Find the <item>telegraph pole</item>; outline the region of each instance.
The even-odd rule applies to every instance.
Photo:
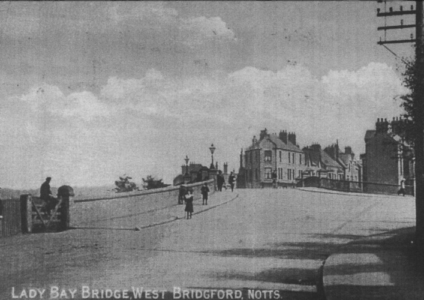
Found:
[[[413,99],[414,107],[414,115],[416,129],[415,146],[415,166],[416,188],[416,242],[419,249],[424,249],[424,169],[423,171],[424,163],[424,124],[423,120],[424,118],[423,114],[424,112],[423,108],[424,94],[424,79],[422,75],[423,73],[424,62],[423,27],[423,1],[416,1],[416,65],[415,69],[418,76],[417,92],[415,94]]]
[[[411,5],[410,10],[403,10],[401,5],[399,11],[393,11],[390,6],[389,12],[380,13],[379,8],[377,11],[377,17],[383,17],[398,16],[410,14],[415,14],[415,24],[410,24],[404,25],[401,19],[401,25],[378,27],[378,30],[390,30],[410,28],[416,28],[415,40],[411,34],[410,39],[398,40],[379,40],[378,45],[415,42],[416,50],[416,58],[414,71],[414,75],[416,82],[414,86],[415,90],[411,91],[413,99],[413,109],[412,113],[414,130],[414,142],[416,192],[415,194],[416,202],[416,228],[415,241],[418,249],[424,249],[424,115],[424,51],[424,46],[423,31],[424,27],[423,16],[423,1],[416,1],[416,6],[415,11]]]

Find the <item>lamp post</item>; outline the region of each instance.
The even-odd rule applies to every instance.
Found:
[[[187,155],[186,154],[186,158],[184,159],[186,163],[186,174],[184,175],[188,175],[188,165],[189,159]]]
[[[213,156],[215,149],[216,149],[212,143],[210,149],[209,147],[211,154],[212,162],[210,168],[210,169],[214,169],[214,165]]]

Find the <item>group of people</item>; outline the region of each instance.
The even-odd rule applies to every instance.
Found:
[[[217,181],[218,191],[222,191],[223,186],[226,190],[227,189],[227,185],[225,183],[225,179],[223,173],[222,175],[222,171],[219,171],[217,177]],[[229,177],[228,180],[229,185],[230,183],[231,190],[233,193],[235,182],[235,176],[233,172],[231,172]]]
[[[192,218],[193,210],[193,190],[194,189],[190,188],[186,190],[183,186],[180,186],[178,202],[179,204],[183,204],[184,201],[186,205],[185,207],[185,211],[187,215],[187,219],[191,219]],[[203,205],[207,205],[208,197],[208,195],[210,191],[208,186],[205,182],[201,188],[202,199],[202,203]]]
[[[185,202],[186,206],[185,207],[185,211],[187,214],[187,219],[191,219],[193,212],[193,189],[191,188],[186,189],[182,184],[180,187],[178,198],[178,204],[182,204]],[[208,195],[210,191],[209,187],[205,182],[201,188],[202,200],[202,205],[208,205]],[[227,188],[225,184],[225,180],[224,176],[220,170],[217,175],[217,181],[218,191],[222,191],[223,187]],[[232,192],[234,190],[235,180],[235,176],[233,172],[231,172],[228,181],[230,185]]]

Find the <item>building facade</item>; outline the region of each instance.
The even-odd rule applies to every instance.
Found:
[[[375,130],[367,130],[365,136],[365,153],[361,155],[364,172],[363,178],[364,182],[368,182],[367,186],[368,192],[374,192],[374,189],[391,188],[379,186],[378,184],[392,185],[396,190],[403,180],[407,185],[413,185],[414,178],[413,157],[413,151],[402,136],[400,122],[403,122],[397,118],[388,123],[387,119],[377,119]]]
[[[325,148],[324,150],[332,159],[336,161],[342,166],[343,170],[343,175],[339,173],[338,179],[342,180],[358,182],[362,182],[362,162],[355,159],[355,155],[352,150],[350,146],[345,147],[345,152],[341,151],[337,143],[332,145]]]
[[[260,132],[259,140],[254,136],[252,140],[252,144],[244,151],[244,165],[240,165],[244,170],[245,186],[248,188],[254,188],[263,187],[267,185],[272,185],[272,173],[276,172],[277,181],[279,185],[291,185],[296,183],[301,177],[306,168],[305,159],[305,155],[296,143],[296,134],[281,130],[279,134],[268,134],[267,129],[265,129]]]
[[[322,178],[326,178],[338,180],[342,180],[344,177],[344,169],[342,165],[336,160],[331,157],[327,152],[323,150],[319,144],[311,144],[313,145],[303,148],[306,158],[307,162],[306,163],[308,167],[307,169],[309,176],[316,176]]]

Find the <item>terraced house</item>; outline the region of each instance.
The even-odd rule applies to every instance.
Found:
[[[252,140],[252,144],[244,151],[244,164],[246,188],[256,188],[266,186],[272,184],[272,173],[276,171],[278,186],[290,185],[295,184],[297,179],[301,178],[303,172],[306,168],[305,159],[305,155],[296,143],[296,134],[285,131],[281,131],[278,135],[275,133],[269,135],[266,128],[260,132],[259,140],[254,136]]]
[[[342,180],[344,177],[344,170],[342,165],[337,161],[330,156],[327,152],[322,149],[320,145],[315,143],[310,146],[303,148],[306,158],[306,162],[310,176],[316,176],[322,178],[327,178],[337,180]]]
[[[350,146],[345,147],[345,152],[342,152],[339,147],[338,143],[331,145],[326,147],[324,150],[332,159],[336,161],[342,166],[344,173],[342,177],[339,173],[338,179],[343,180],[349,181],[362,182],[362,166],[360,161],[355,159],[355,155]]]

